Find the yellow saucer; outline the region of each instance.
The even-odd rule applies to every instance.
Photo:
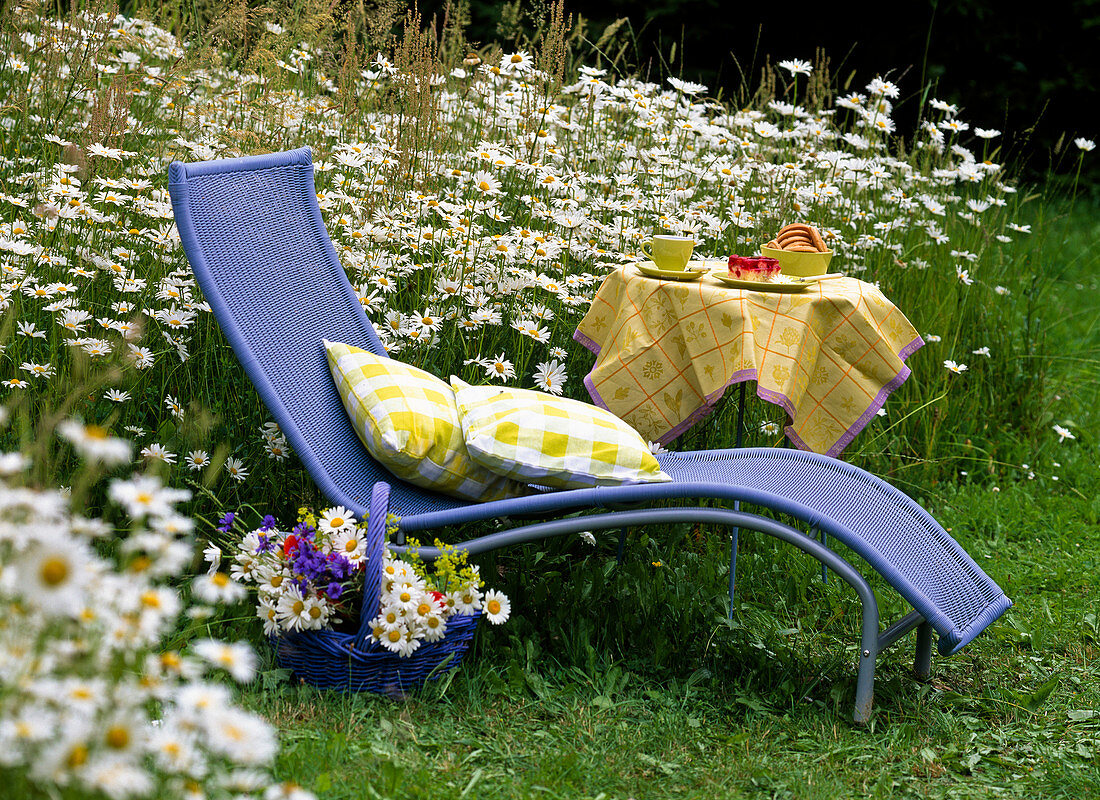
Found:
[[[685,270],[666,270],[658,268],[652,261],[646,261],[635,264],[640,273],[647,276],[662,279],[681,281],[694,281],[700,279],[706,272],[698,269],[693,269],[690,262],[688,266]]]

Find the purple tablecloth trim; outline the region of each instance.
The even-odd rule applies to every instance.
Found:
[[[580,332],[579,328],[574,331],[573,338],[576,341],[598,356],[601,349],[599,345],[581,332]]]
[[[607,405],[594,387],[591,374],[584,376],[583,382],[591,397],[595,405],[611,412]]]
[[[901,349],[898,357],[903,361],[907,360],[908,357],[922,347],[925,343],[921,337],[917,336],[913,341]]]
[[[735,373],[727,383],[704,399],[704,403],[680,423],[655,441],[665,446],[713,412],[718,402],[729,387],[748,380],[757,380],[757,369],[749,368]],[[911,370],[904,364],[899,373],[880,390],[868,408],[825,454],[835,458],[875,416],[886,400],[911,374]],[[760,399],[783,408],[789,419],[794,420],[795,407],[792,401],[784,394],[763,388],[757,383],[756,394]],[[594,386],[591,372],[582,380],[595,405],[610,411]],[[925,344],[919,335],[899,352],[899,358],[903,361]],[[600,347],[577,329],[572,337],[598,356]],[[785,435],[799,449],[807,451],[812,450],[795,432],[791,426],[786,426]]]

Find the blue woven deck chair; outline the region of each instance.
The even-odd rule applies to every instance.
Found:
[[[869,473],[835,459],[795,450],[763,448],[662,453],[657,458],[673,482],[538,493],[529,496],[480,504],[456,500],[399,481],[371,459],[354,432],[329,374],[322,338],[386,354],[342,268],[321,218],[309,149],[267,155],[169,166],[170,194],[184,249],[207,301],[251,380],[313,479],[329,500],[362,515],[370,508],[386,508],[400,518],[398,546],[407,534],[502,517],[513,526],[461,544],[472,555],[509,545],[585,531],[667,523],[708,523],[730,527],[735,558],[737,530],[754,531],[784,540],[815,558],[855,589],[863,608],[854,719],[864,724],[870,717],[877,655],[910,631],[917,630],[915,674],[929,676],[933,630],[941,654],[955,654],[1012,605],[1003,592],[928,513],[898,490]],[[862,574],[829,547],[827,536],[840,541],[887,581],[914,609],[881,631],[876,597]],[[740,509],[747,505],[779,512],[807,527],[808,532]],[[702,499],[720,501],[734,508],[700,507]],[[432,547],[419,551],[427,560],[437,555]]]

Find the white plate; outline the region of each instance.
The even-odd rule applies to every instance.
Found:
[[[734,287],[752,291],[790,293],[802,292],[819,281],[821,276],[810,278],[801,278],[779,274],[771,281],[752,281],[737,279],[729,275],[728,268],[712,270],[709,275],[723,283]]]

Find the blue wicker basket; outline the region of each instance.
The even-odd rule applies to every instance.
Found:
[[[414,689],[449,672],[460,664],[474,636],[482,612],[471,615],[454,615],[448,620],[446,635],[438,642],[423,642],[411,656],[401,657],[372,640],[369,623],[377,616],[380,599],[381,572],[385,541],[389,486],[379,482],[373,489],[367,526],[367,563],[359,628],[355,634],[328,630],[298,632],[272,638],[279,665],[292,671],[297,679],[318,687],[350,691],[367,691],[391,695]]]

